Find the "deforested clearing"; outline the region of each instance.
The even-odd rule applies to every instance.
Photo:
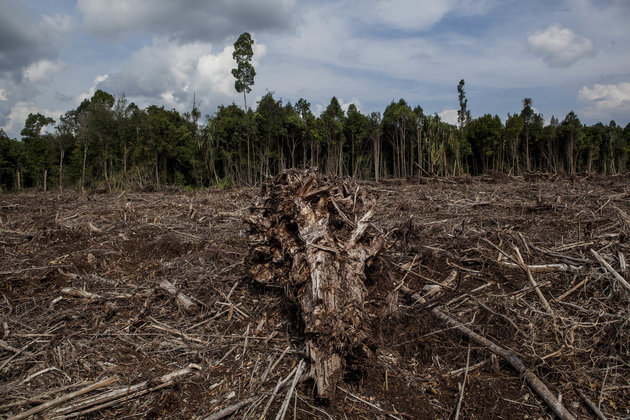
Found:
[[[186,192],[177,188],[159,192],[30,192],[0,196],[0,415],[5,417],[88,418],[292,418],[497,418],[594,417],[597,411],[609,418],[630,417],[630,300],[628,260],[630,256],[630,176],[566,176],[539,174],[516,177],[498,175],[359,183],[332,178],[333,190],[302,177],[292,191],[312,205],[312,217],[325,212],[332,233],[328,242],[309,243],[305,230],[294,234],[284,249],[279,240],[259,241],[256,265],[269,261],[270,270],[285,266],[283,283],[277,270],[266,284],[252,275],[252,217],[269,189],[247,188]],[[349,310],[341,313],[337,344],[324,340],[325,331],[308,329],[321,313],[305,299],[300,285],[312,280],[301,268],[312,258],[317,268],[337,267],[336,279],[344,279],[345,268],[333,259],[352,242],[375,252],[361,261],[361,272],[351,279],[361,291]],[[313,367],[313,348],[327,357],[334,353],[336,370],[324,390]],[[295,224],[289,211],[278,229],[289,234]],[[363,222],[368,239],[352,236]],[[371,209],[370,220],[360,218]]]

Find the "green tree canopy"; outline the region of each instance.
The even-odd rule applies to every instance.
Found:
[[[232,74],[235,78],[235,88],[237,92],[243,93],[244,101],[244,109],[247,110],[246,99],[246,94],[251,92],[251,86],[254,85],[254,79],[256,75],[256,71],[251,63],[253,56],[253,48],[254,40],[248,32],[242,33],[234,44],[233,59],[237,62],[237,67],[232,70]]]

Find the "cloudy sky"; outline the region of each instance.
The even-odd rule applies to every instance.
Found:
[[[213,114],[219,104],[242,103],[242,96],[234,92],[232,75],[232,45],[240,33],[248,30],[256,40],[254,62],[258,74],[248,105],[269,91],[284,102],[307,98],[316,113],[328,104],[334,94],[344,106],[354,102],[362,112],[381,111],[393,100],[405,98],[410,105],[421,105],[426,113],[439,113],[446,121],[455,121],[458,104],[456,85],[465,78],[469,107],[474,118],[489,112],[500,116],[521,111],[523,98],[532,97],[534,106],[548,121],[553,114],[561,119],[573,109],[585,123],[614,120],[624,126],[630,118],[630,0],[345,0],[106,0],[0,0],[0,125],[11,137],[18,137],[28,112],[41,112],[56,119],[99,88],[117,96],[123,93],[141,107],[155,104],[184,111],[191,110],[194,93],[204,114]]]

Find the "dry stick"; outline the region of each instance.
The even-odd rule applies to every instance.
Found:
[[[76,391],[64,395],[23,412],[9,419],[10,420],[17,420],[29,417],[76,397],[87,393],[102,387],[108,386],[116,382],[119,379],[115,376],[113,377],[107,378],[94,384]]]
[[[466,363],[464,374],[464,377],[461,385],[460,394],[456,408],[454,419],[454,420],[458,420],[460,412],[461,404],[463,400],[466,382],[467,382],[467,378],[469,366],[470,356],[470,344],[468,347]]]
[[[527,265],[527,268],[532,272],[543,273],[556,272],[579,271],[583,268],[580,266],[575,266],[567,264],[561,263],[553,263],[551,264],[543,264]],[[520,264],[516,264],[504,261],[498,262],[505,267],[514,268],[521,268]]]
[[[81,298],[95,300],[99,300],[103,297],[97,294],[71,287],[66,287],[61,289],[62,293],[69,296]]]
[[[192,313],[197,312],[198,308],[196,304],[188,297],[182,293],[172,284],[167,280],[165,279],[160,282],[159,286],[170,294],[175,296],[176,300],[187,312]]]
[[[608,262],[601,257],[601,255],[591,248],[590,251],[592,255],[596,258],[605,269],[609,271],[618,282],[628,291],[630,291],[630,284],[615,270],[613,268]]]
[[[151,384],[159,383],[152,389],[157,389],[172,384],[177,378],[188,375],[194,369],[201,370],[200,366],[193,364],[189,364],[186,368],[180,369],[164,375],[152,381],[145,381],[135,385],[122,387],[91,397],[74,403],[66,407],[55,410],[55,414],[67,414],[87,408],[96,405],[105,403],[124,396],[133,397],[141,395],[142,391],[149,389]]]
[[[275,362],[271,365],[267,369],[264,373],[261,380],[260,381],[259,387],[265,382],[269,374],[275,369],[282,359],[290,349],[291,347],[292,346],[288,345]]]
[[[452,326],[462,333],[470,338],[474,341],[486,347],[492,352],[502,357],[518,372],[523,376],[528,383],[557,415],[564,420],[575,420],[575,418],[556,398],[542,381],[530,370],[523,363],[512,351],[503,348],[486,338],[476,333],[450,316],[434,307],[431,312],[435,317]]]
[[[63,416],[62,419],[67,419],[71,418],[84,416],[88,414],[93,413],[129,400],[166,387],[170,386],[173,383],[165,383],[157,386],[136,392],[132,394],[127,394],[121,397],[104,403],[81,411],[73,412],[69,414]]]
[[[269,409],[281,387],[293,376],[297,369],[297,365],[289,374],[285,379],[280,379],[276,386],[267,403],[264,408],[263,412],[259,418],[260,420],[264,420],[267,412]]]
[[[235,413],[243,407],[253,402],[259,398],[257,397],[251,397],[247,399],[239,402],[224,408],[204,418],[203,420],[218,420],[228,416]]]
[[[301,374],[305,364],[303,360],[300,360],[291,386],[287,393],[287,395],[277,415],[275,420],[283,420],[286,414],[290,400],[298,380],[301,376]]]
[[[555,300],[556,302],[560,302],[576,290],[585,284],[589,279],[589,277],[587,277],[574,286],[557,298]]]
[[[368,401],[352,393],[345,389],[338,386],[338,388],[353,398],[357,401],[361,402],[383,413],[396,420],[401,420],[400,417],[396,416],[395,415]]]
[[[575,418],[550,391],[544,383],[530,370],[523,363],[512,351],[503,348],[486,338],[476,333],[462,324],[454,318],[436,308],[432,308],[430,312],[437,318],[456,329],[476,342],[486,347],[495,354],[502,357],[514,368],[522,375],[529,384],[556,414],[563,420],[575,420]],[[426,303],[425,299],[421,297],[417,301],[422,304]]]
[[[538,296],[547,312],[553,316],[554,312],[549,303],[542,293],[531,273],[529,267],[525,264],[518,247],[514,246],[515,251],[517,255],[519,265],[525,270],[527,274],[527,278],[534,288]]]
[[[602,413],[592,401],[586,396],[582,390],[578,389],[577,390],[577,391],[582,398],[583,398],[585,403],[590,410],[596,415],[598,419],[603,420],[607,420],[606,416]]]
[[[33,344],[39,340],[35,339],[20,349],[13,355],[6,360],[0,367],[0,372],[13,360],[21,354],[29,347]]]

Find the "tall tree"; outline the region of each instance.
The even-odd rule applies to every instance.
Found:
[[[576,173],[577,167],[577,156],[578,146],[581,141],[581,138],[583,134],[582,125],[577,115],[572,111],[570,111],[560,125],[559,130],[559,135],[563,145],[566,157],[567,171],[572,174]]]
[[[71,110],[62,115],[59,122],[55,128],[55,133],[56,145],[59,150],[59,162],[58,185],[61,190],[63,187],[63,163],[66,150],[75,142],[76,120],[75,112]]]
[[[247,111],[246,94],[251,92],[251,86],[254,85],[254,79],[256,75],[256,72],[251,62],[253,55],[253,48],[254,40],[248,32],[242,33],[234,44],[233,59],[237,62],[237,67],[232,70],[232,74],[235,78],[235,88],[237,92],[243,93],[244,101],[244,110]]]
[[[516,114],[512,115],[508,113],[508,117],[505,124],[505,137],[510,146],[511,172],[516,175],[519,173],[518,160],[517,151],[518,153],[519,139],[524,125],[523,118],[519,115]],[[503,160],[503,152],[501,158]]]
[[[378,182],[381,176],[381,168],[382,164],[381,153],[381,141],[382,131],[381,116],[380,112],[372,112],[368,119],[367,132],[373,147],[373,154],[372,158],[373,160],[375,181]]]
[[[458,111],[458,122],[460,130],[463,130],[466,125],[471,121],[471,116],[470,112],[467,108],[467,101],[466,94],[464,90],[465,80],[461,79],[458,85],[457,90],[458,92],[460,109]]]
[[[25,146],[26,150],[27,165],[30,173],[31,181],[35,182],[39,184],[37,180],[40,173],[42,176],[42,184],[46,190],[46,180],[47,176],[49,159],[48,151],[47,137],[42,135],[42,131],[46,125],[54,124],[54,119],[43,115],[39,113],[36,114],[30,113],[25,122],[25,125],[21,132],[23,142]]]
[[[523,140],[523,145],[525,149],[525,162],[527,171],[531,171],[531,166],[530,151],[532,143],[537,141],[542,131],[543,125],[542,117],[537,113],[535,111],[532,106],[532,98],[523,98],[523,108],[520,114],[524,124],[522,132]]]
[[[322,137],[328,152],[326,162],[326,173],[343,176],[343,148],[345,137],[343,131],[345,117],[342,109],[336,97],[332,97],[330,103],[320,117]]]

